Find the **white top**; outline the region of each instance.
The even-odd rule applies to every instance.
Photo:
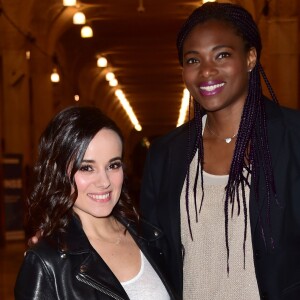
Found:
[[[243,205],[241,202],[241,213],[237,217],[237,203],[235,203],[235,210],[232,218],[230,217],[231,209],[231,205],[229,205],[229,222],[228,226],[229,234],[229,246],[230,252],[229,263],[230,271],[228,276],[227,271],[227,255],[225,241],[225,218],[224,211],[225,189],[228,179],[228,175],[217,176],[203,172],[204,180],[204,197],[202,209],[198,217],[198,223],[196,223],[193,195],[193,185],[196,172],[197,158],[197,153],[190,166],[190,202],[189,206],[192,231],[194,240],[192,241],[190,235],[188,225],[185,201],[185,196],[186,182],[184,185],[181,196],[181,238],[185,253],[183,265],[183,299],[188,300],[253,300],[260,299],[257,284],[253,260],[253,252],[251,240],[251,235],[249,213],[247,217],[248,222],[247,227],[246,254],[245,269],[244,268],[243,242],[244,238],[244,220]],[[202,193],[200,179],[199,177],[197,193],[198,209],[200,204]],[[249,211],[249,188],[246,187],[247,210]]]
[[[135,277],[130,280],[121,283],[127,294],[130,300],[170,300],[170,297],[164,285],[158,275],[142,252],[140,250],[141,256],[141,268],[139,272]]]

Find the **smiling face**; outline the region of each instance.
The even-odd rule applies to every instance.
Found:
[[[73,208],[80,218],[86,218],[90,216],[99,218],[100,217],[106,217],[110,215],[114,207],[117,203],[121,193],[123,182],[123,167],[121,158],[122,156],[122,143],[118,134],[112,130],[104,128],[97,133],[88,146],[79,170],[75,174],[75,181],[78,191],[78,195]]]
[[[245,43],[232,26],[224,21],[213,20],[209,20],[194,27],[185,40],[183,47],[183,79],[188,89],[195,100],[207,111],[212,112],[235,107],[242,108],[245,102],[248,91],[248,72],[255,66],[256,58],[256,52],[253,47],[248,51],[245,47]]]

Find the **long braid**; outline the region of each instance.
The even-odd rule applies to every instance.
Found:
[[[246,51],[253,47],[257,50],[257,63],[249,75],[249,88],[248,93],[243,110],[229,174],[228,182],[225,189],[225,200],[224,204],[225,222],[225,236],[227,256],[227,271],[229,274],[229,234],[228,230],[229,214],[229,203],[231,206],[231,216],[233,213],[235,201],[238,204],[238,216],[243,205],[244,223],[244,240],[243,244],[244,260],[244,268],[245,266],[245,249],[247,234],[247,220],[248,216],[245,189],[246,186],[250,186],[249,179],[251,173],[251,185],[253,188],[254,198],[257,203],[259,200],[259,192],[258,187],[261,171],[262,171],[266,187],[267,205],[267,213],[266,217],[270,232],[270,239],[271,247],[273,247],[272,231],[270,218],[271,202],[273,195],[277,201],[270,150],[267,135],[266,114],[264,104],[260,76],[261,74],[270,92],[271,97],[274,102],[278,103],[276,96],[259,61],[262,47],[259,31],[251,15],[242,6],[226,3],[208,2],[195,10],[186,21],[178,35],[177,40],[178,57],[182,66],[183,63],[183,45],[186,38],[192,29],[197,25],[212,19],[223,21],[232,25],[236,32],[244,40]],[[198,150],[198,161],[196,175],[193,192],[194,196],[194,205],[197,214],[196,192],[198,184],[199,172],[200,167],[202,196],[200,204],[200,213],[204,197],[203,171],[204,159],[204,154],[202,132],[202,117],[204,113],[199,104],[195,100],[195,118],[196,140],[192,141],[189,137],[189,148],[193,144],[192,155],[189,159],[189,165]],[[267,242],[261,216],[259,214],[259,225],[261,229],[261,234],[266,246]],[[189,195],[186,191],[186,204],[188,207],[189,199]],[[189,182],[190,170],[189,166],[187,174],[187,182]],[[188,219],[191,236],[190,217],[188,212]],[[241,191],[242,202],[238,192]]]

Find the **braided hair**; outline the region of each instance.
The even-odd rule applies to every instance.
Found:
[[[229,273],[229,236],[228,231],[229,207],[231,204],[231,216],[233,213],[234,204],[237,203],[238,207],[238,215],[240,213],[242,203],[244,215],[244,240],[243,244],[244,260],[244,269],[245,267],[245,249],[247,233],[247,208],[245,190],[245,186],[250,186],[249,179],[251,173],[251,184],[253,189],[255,201],[259,201],[258,183],[260,171],[262,171],[266,188],[267,208],[267,223],[271,232],[270,211],[272,195],[276,200],[276,193],[270,152],[267,135],[266,114],[264,105],[260,75],[262,75],[273,101],[278,103],[277,99],[262,67],[259,61],[262,47],[260,35],[258,28],[250,13],[239,5],[227,3],[208,2],[195,10],[187,19],[179,32],[177,39],[177,46],[179,61],[183,66],[183,46],[186,38],[193,28],[197,25],[213,19],[231,25],[244,42],[246,51],[253,47],[257,50],[257,61],[255,66],[250,73],[249,80],[249,89],[243,110],[233,156],[230,168],[228,181],[225,190],[225,201],[224,205],[225,221],[225,233],[227,257],[227,273]],[[200,203],[199,213],[200,213],[204,197],[203,171],[204,157],[204,152],[202,134],[202,118],[205,113],[198,102],[194,101],[194,115],[196,132],[195,143],[192,143],[190,136],[189,140],[188,147],[193,147],[192,150],[187,152],[192,154],[188,159],[189,166],[194,156],[198,153],[198,160],[195,180],[193,188],[194,205],[196,212],[196,222],[198,222],[198,212],[196,194],[199,178],[199,176],[202,190],[202,197]],[[186,192],[185,195],[189,230],[192,241],[193,238],[190,221],[189,203],[190,199],[189,191],[190,181],[190,165],[187,170]],[[259,220],[261,232],[266,248],[268,244],[262,223],[263,223],[261,216],[259,216]],[[270,246],[274,247],[272,232],[270,235]]]

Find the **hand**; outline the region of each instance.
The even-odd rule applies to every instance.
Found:
[[[38,243],[39,240],[43,233],[43,232],[39,230],[39,231],[36,232],[34,236],[33,236],[28,239],[28,243],[27,243],[29,247],[31,247],[37,243]]]

